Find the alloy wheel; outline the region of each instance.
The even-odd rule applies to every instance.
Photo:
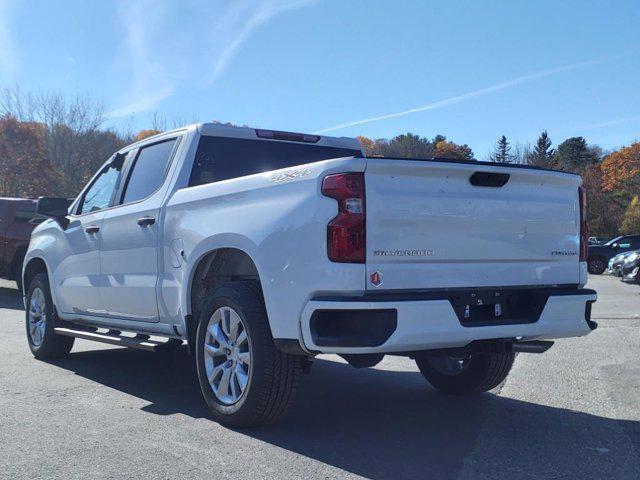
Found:
[[[225,306],[217,309],[210,318],[206,331],[204,349],[204,363],[208,381],[217,400],[226,405],[231,405],[239,401],[247,389],[251,373],[251,346],[245,325],[240,316],[233,308]]]
[[[590,261],[590,271],[593,273],[599,272],[603,271],[606,267],[603,261],[599,259],[595,259]]]
[[[44,293],[41,288],[37,287],[32,292],[29,303],[28,318],[29,334],[30,332],[31,341],[34,347],[39,347],[42,343],[44,338],[47,318],[46,309],[46,302]]]

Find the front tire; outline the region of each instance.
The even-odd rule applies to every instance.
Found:
[[[452,394],[461,395],[485,392],[497,387],[505,380],[511,369],[516,355],[512,353],[496,353],[469,355],[461,357],[437,356],[432,356],[416,359],[416,364],[427,381],[436,389]]]
[[[228,426],[239,427],[257,426],[273,422],[283,415],[293,398],[301,370],[300,357],[284,353],[276,348],[272,338],[261,292],[256,281],[233,281],[218,287],[206,300],[200,311],[196,340],[196,361],[198,377],[203,396],[215,420]]]
[[[57,319],[50,291],[48,277],[44,272],[36,275],[30,283],[26,298],[26,330],[29,347],[34,357],[41,360],[61,358],[69,354],[74,344],[74,338],[56,334],[54,330]]]

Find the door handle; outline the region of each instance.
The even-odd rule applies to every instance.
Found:
[[[140,226],[145,227],[152,225],[155,223],[155,218],[151,217],[142,217],[137,220],[137,224]]]
[[[100,229],[98,226],[94,225],[90,225],[86,227],[85,228],[86,233],[87,233],[91,235],[97,233]]]

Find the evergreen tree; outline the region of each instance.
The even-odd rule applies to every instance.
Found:
[[[498,163],[511,163],[514,158],[511,152],[511,147],[509,142],[506,137],[507,136],[502,135],[498,141],[493,151],[490,155],[490,161]]]
[[[554,168],[564,171],[576,173],[581,173],[590,165],[594,164],[599,160],[598,156],[593,149],[589,148],[586,141],[583,137],[572,137],[560,144],[554,153],[552,161]]]
[[[554,151],[551,147],[552,143],[545,129],[539,136],[533,151],[527,159],[529,164],[542,167],[551,167]]]

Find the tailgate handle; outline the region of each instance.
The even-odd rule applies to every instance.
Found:
[[[510,177],[510,174],[502,173],[486,172],[482,172],[478,171],[471,175],[469,180],[471,184],[475,186],[486,187],[503,187],[508,181]]]

